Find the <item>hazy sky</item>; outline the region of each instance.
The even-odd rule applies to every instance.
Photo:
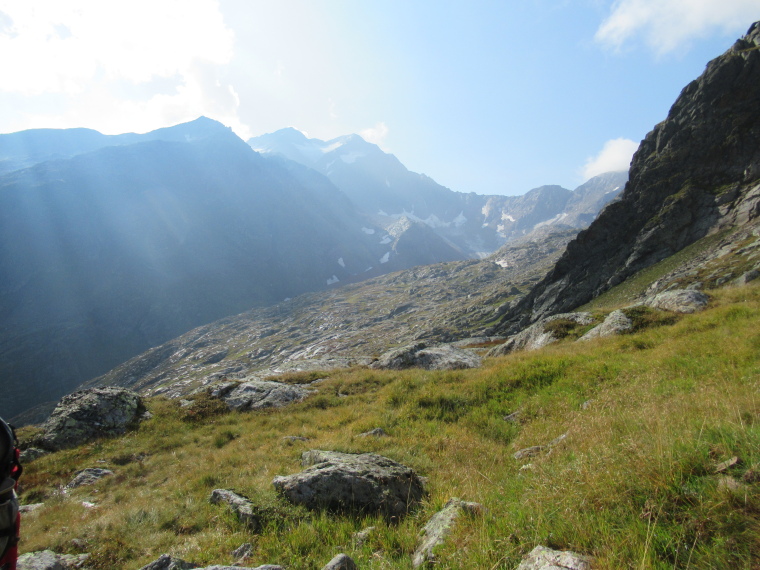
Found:
[[[574,188],[589,176],[610,169],[625,168],[639,141],[666,113],[682,88],[701,73],[707,61],[725,51],[760,15],[759,0],[128,0],[0,0],[0,133],[43,127],[90,127],[105,133],[142,132],[207,115],[229,125],[244,139],[291,125],[321,140],[356,132],[394,154],[411,170],[424,173],[452,189],[465,192],[519,194],[545,183]]]

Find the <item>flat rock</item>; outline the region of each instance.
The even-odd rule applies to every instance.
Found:
[[[351,558],[345,554],[338,554],[325,565],[322,570],[357,570],[357,566]]]
[[[209,389],[209,394],[224,401],[230,410],[242,411],[285,406],[302,400],[313,392],[302,385],[259,380],[252,380],[243,383],[227,382],[215,385]]]
[[[104,437],[111,437],[124,434],[128,428],[139,421],[144,410],[142,400],[135,392],[121,388],[110,387],[84,390],[65,396],[58,404],[47,421],[42,426],[44,433],[37,441],[38,445],[47,450],[54,451],[77,446],[94,439]]]
[[[600,338],[622,334],[632,329],[634,323],[625,314],[622,310],[615,310],[610,313],[601,324],[593,328],[577,340],[583,341],[595,338]]]
[[[359,434],[358,437],[386,437],[389,435],[382,428],[378,427],[363,433]]]
[[[574,553],[570,551],[559,551],[550,549],[539,545],[534,548],[521,562],[515,570],[591,570],[590,557]]]
[[[370,365],[371,368],[397,370],[415,367],[423,368],[429,370],[453,370],[479,367],[482,359],[474,352],[448,345],[429,347],[424,342],[418,342],[386,352],[375,362]]]
[[[302,454],[302,464],[307,468],[299,474],[275,477],[273,484],[277,491],[293,503],[303,505],[311,509],[323,508],[356,513],[381,513],[391,519],[402,517],[421,501],[424,494],[423,483],[411,468],[376,454],[348,454],[331,451],[311,450]]]
[[[260,518],[253,508],[253,503],[247,498],[232,491],[223,489],[216,489],[212,491],[209,501],[213,504],[226,503],[237,516],[239,520],[249,528],[254,530],[259,528],[261,523]]]
[[[89,554],[71,555],[58,554],[48,549],[43,551],[31,552],[19,556],[16,566],[17,570],[75,570],[83,567],[90,555]]]
[[[560,320],[572,321],[574,323],[581,325],[587,325],[593,323],[593,318],[590,312],[574,312],[572,313],[563,313],[550,316],[540,320],[513,336],[506,343],[493,347],[486,355],[487,357],[502,356],[516,351],[529,350],[536,350],[559,340],[555,332],[551,327],[547,327],[550,323]]]
[[[482,512],[482,506],[477,503],[464,502],[456,498],[452,498],[446,504],[443,509],[432,516],[421,532],[421,539],[413,555],[413,567],[418,567],[428,562],[432,563],[436,562],[435,548],[443,544],[445,538],[450,532],[456,521],[463,512],[478,513]]]
[[[173,557],[167,554],[162,554],[158,559],[139,569],[140,570],[189,570],[194,568],[197,566],[178,558]]]
[[[83,486],[92,485],[96,483],[101,479],[108,476],[113,475],[113,471],[107,469],[97,468],[87,468],[76,473],[74,478],[65,486],[65,489],[74,489]]]
[[[709,299],[707,295],[697,290],[679,289],[664,292],[648,298],[644,301],[644,305],[657,309],[670,311],[680,313],[692,313],[697,312],[703,309],[707,306]]]

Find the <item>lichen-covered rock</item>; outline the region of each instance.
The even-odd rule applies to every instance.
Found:
[[[709,299],[707,295],[697,290],[680,289],[663,292],[645,300],[644,304],[652,308],[680,313],[692,313],[697,312],[703,309],[707,306]]]
[[[413,567],[418,567],[428,562],[436,562],[434,549],[442,544],[462,512],[468,512],[472,514],[482,513],[482,504],[461,501],[457,498],[452,498],[446,504],[443,509],[432,516],[421,532],[422,537],[413,555]]]
[[[52,451],[78,446],[88,441],[102,437],[111,437],[124,434],[129,427],[134,425],[139,421],[144,409],[141,397],[134,392],[121,388],[109,387],[84,390],[65,396],[58,404],[48,420],[43,425],[44,434],[36,441],[40,447]]]
[[[65,489],[74,489],[83,486],[92,485],[96,483],[101,479],[108,476],[113,475],[113,471],[107,469],[97,468],[86,468],[76,473],[74,478],[65,487]]]
[[[33,447],[31,447],[21,451],[19,461],[24,464],[31,462],[49,453],[48,451]]]
[[[258,514],[254,510],[252,502],[246,498],[232,491],[223,489],[216,489],[212,491],[209,501],[214,504],[226,503],[237,516],[240,521],[252,530],[258,529],[261,524],[261,520]]]
[[[487,357],[502,356],[519,350],[535,350],[561,339],[555,324],[559,321],[566,321],[579,325],[588,325],[594,321],[590,312],[574,312],[554,315],[540,320],[512,337],[504,344],[496,346],[487,353]]]
[[[189,570],[195,568],[196,566],[183,560],[171,556],[167,554],[162,554],[158,559],[139,569],[140,570]]]
[[[540,545],[534,548],[521,562],[515,570],[591,570],[590,557],[574,553],[570,551],[556,551]]]
[[[275,407],[282,407],[302,400],[313,392],[302,385],[286,384],[278,382],[255,380],[241,383],[229,382],[219,384],[210,388],[209,393],[214,397],[221,398],[231,410],[241,411]]]
[[[338,554],[325,565],[322,570],[357,570],[357,566],[351,558],[345,554]]]
[[[449,345],[429,347],[422,341],[409,345],[391,350],[385,353],[375,362],[370,365],[370,368],[399,370],[414,367],[418,367],[430,370],[450,370],[480,367],[481,363],[480,357],[475,353]]]
[[[18,557],[17,566],[17,570],[74,570],[83,568],[90,554],[70,555],[58,554],[49,550],[26,553]]]
[[[355,513],[381,513],[391,519],[402,517],[421,501],[424,494],[423,483],[411,468],[376,454],[349,454],[330,451],[310,450],[302,454],[302,464],[307,467],[303,472],[292,475],[275,477],[272,484],[282,495],[295,504],[300,504],[312,509],[324,508]]]
[[[608,315],[602,323],[585,333],[579,340],[583,341],[595,338],[601,338],[621,334],[626,332],[632,329],[633,323],[622,310],[615,310]]]

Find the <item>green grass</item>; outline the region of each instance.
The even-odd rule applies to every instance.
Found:
[[[234,563],[230,552],[245,542],[253,543],[254,555],[245,565],[280,564],[290,569],[320,569],[338,552],[348,553],[362,568],[411,568],[410,558],[425,522],[453,496],[485,505],[484,514],[462,518],[439,553],[439,568],[512,568],[537,544],[592,554],[599,569],[754,568],[760,566],[760,345],[760,286],[716,290],[709,310],[677,319],[658,312],[638,313],[639,332],[581,343],[568,339],[539,351],[487,360],[481,369],[448,372],[351,370],[332,371],[313,387],[319,393],[288,409],[242,413],[222,412],[200,397],[188,409],[160,397],[147,402],[153,417],[122,438],[95,442],[29,463],[23,476],[22,502],[45,502],[44,508],[23,517],[22,552],[47,548],[66,553],[91,552],[93,569],[135,569],[166,552],[201,565]],[[428,478],[429,495],[420,507],[393,526],[379,518],[312,512],[288,504],[273,492],[272,477],[300,471],[300,452],[311,448],[355,452],[376,452],[409,465]],[[247,529],[224,507],[207,502],[213,488],[229,488],[250,497],[265,523],[258,530]],[[79,469],[92,466],[109,467],[116,475],[63,496],[57,491]],[[521,448],[546,444],[563,433],[568,436],[549,452],[521,462],[511,456]],[[714,473],[715,464],[737,455],[742,461],[722,475]],[[371,525],[377,528],[363,545],[356,545],[351,535]],[[378,426],[390,436],[376,439],[357,435]],[[735,491],[726,489],[719,478],[728,475],[740,484]],[[519,424],[503,421],[504,415],[521,410]],[[308,442],[282,440],[289,435],[308,437]],[[290,377],[290,381],[315,379],[306,375]],[[96,508],[83,508],[81,501],[95,502]]]

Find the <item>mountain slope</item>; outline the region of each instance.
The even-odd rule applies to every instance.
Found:
[[[619,200],[608,206],[591,225],[569,244],[566,252],[547,276],[519,305],[504,316],[504,329],[514,329],[543,316],[562,312],[581,305],[640,270],[669,256],[708,234],[755,219],[760,215],[760,32],[760,25],[756,24],[724,54],[709,63],[704,73],[684,89],[670,111],[666,120],[656,126],[642,142],[632,161],[629,181]]]

